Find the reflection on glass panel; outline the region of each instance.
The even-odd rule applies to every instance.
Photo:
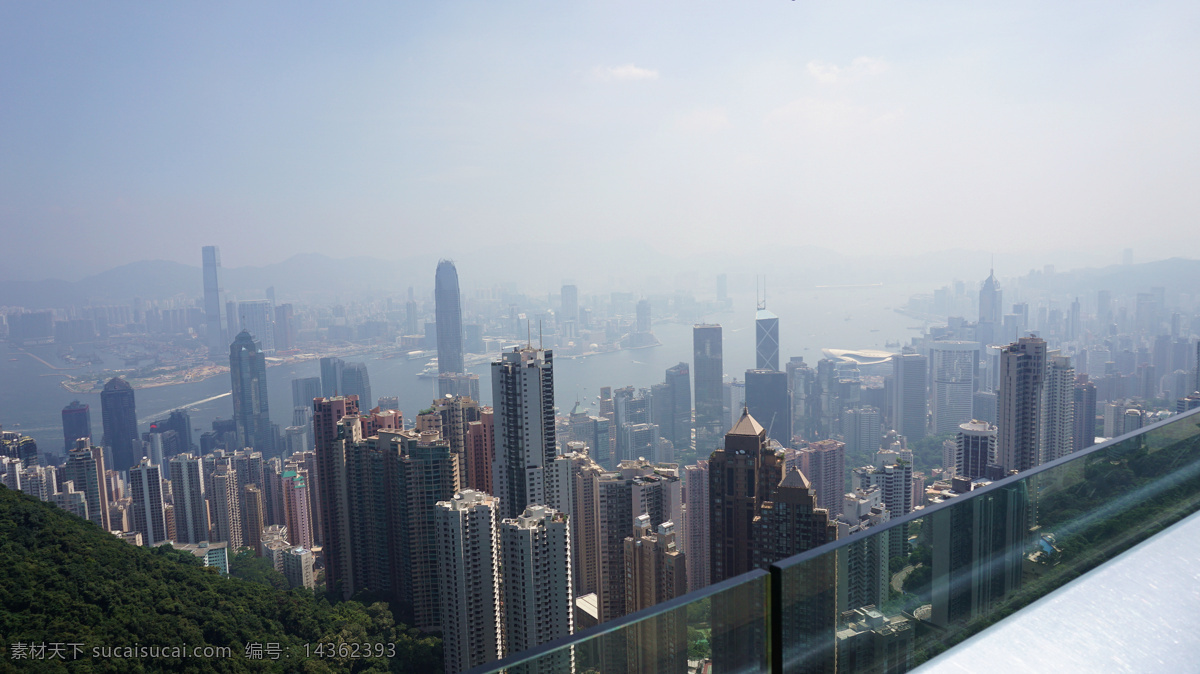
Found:
[[[686,674],[690,671],[723,672],[767,672],[768,653],[767,634],[768,573],[755,570],[725,584],[716,585],[688,595],[691,601],[670,601],[625,619],[601,626],[597,632],[574,635],[569,643],[556,647],[552,644],[478,669],[472,672],[505,672],[525,674],[555,672],[651,674],[657,672]]]
[[[777,669],[787,672],[905,672],[1016,611],[1200,508],[1200,431],[1197,417],[1190,415],[1002,482],[956,480],[943,505],[928,508],[920,516],[848,537],[821,555],[802,555],[772,568]]]

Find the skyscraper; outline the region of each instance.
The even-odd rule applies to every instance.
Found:
[[[500,500],[501,515],[506,519],[519,516],[528,505],[544,503],[544,468],[551,463],[557,453],[555,437],[553,368],[553,351],[528,347],[503,353],[500,361],[492,362],[495,457],[493,465],[493,485]]]
[[[1002,292],[992,270],[986,280],[982,283],[979,298],[979,318],[977,330],[977,339],[983,347],[994,343],[1002,325],[1003,317],[1003,311]]]
[[[998,462],[1004,471],[1025,471],[1039,464],[1040,457],[1039,444],[1042,414],[1042,395],[1046,372],[1046,343],[1038,337],[1022,337],[1016,342],[1005,347],[1001,355],[998,401],[998,441],[997,446]]]
[[[1096,386],[1089,381],[1087,374],[1077,374],[1074,390],[1074,401],[1075,417],[1074,442],[1075,452],[1095,445],[1096,434],[1095,430],[1097,411],[1097,393]]]
[[[671,441],[677,453],[689,450],[692,445],[692,397],[689,365],[681,362],[667,369],[665,375],[666,394],[661,404],[665,408],[660,425],[660,434]],[[652,403],[656,409],[661,405],[657,395]]]
[[[502,655],[500,584],[500,549],[498,537],[497,498],[472,490],[463,490],[447,501],[436,503],[436,538],[445,667],[446,674],[453,674],[499,659]]]
[[[987,466],[996,460],[997,428],[983,421],[974,420],[961,424],[956,439],[956,448],[954,466],[956,476],[972,479],[980,478],[987,475]]]
[[[685,555],[677,544],[674,522],[664,522],[656,528],[651,526],[649,515],[641,514],[635,519],[633,535],[624,539],[625,605],[630,613],[667,601],[687,593],[687,573]],[[627,632],[626,661],[632,671],[675,672],[686,674],[688,667],[686,615],[679,611],[667,611],[650,620],[642,621]]]
[[[561,289],[561,313],[560,322],[573,321],[578,322],[578,288],[574,285],[563,285]]]
[[[206,322],[206,341],[212,354],[218,354],[223,352],[228,341],[222,315],[223,293],[218,280],[218,269],[220,265],[219,249],[215,246],[204,246],[202,250],[204,299]]]
[[[359,412],[358,401],[355,397],[327,397],[313,402],[313,430],[318,478],[317,482],[319,510],[318,524],[320,537],[323,542],[326,568],[326,586],[332,592],[340,591],[344,599],[353,595],[352,573],[350,567],[350,539],[346,485],[346,444],[355,440],[353,436],[343,438],[344,432],[352,433],[358,426],[343,426],[338,423],[347,417],[356,418]]]
[[[755,321],[756,329],[756,370],[779,370],[779,320],[776,315],[765,309],[765,302],[760,302]]]
[[[239,329],[250,333],[252,339],[260,345],[260,349],[264,354],[273,355],[276,349],[275,345],[274,308],[269,300],[239,301],[237,308],[239,319]]]
[[[708,460],[699,460],[696,464],[683,467],[683,479],[686,492],[686,499],[684,521],[686,563],[688,568],[688,591],[695,591],[706,587],[710,582],[710,544],[709,487]]]
[[[322,380],[318,377],[306,377],[308,378],[292,379],[293,403],[293,407],[303,407],[311,409],[314,399],[323,396],[322,389]]]
[[[132,501],[132,530],[142,533],[143,546],[151,547],[168,539],[163,504],[161,472],[159,465],[151,465],[144,456],[140,463],[129,470],[129,484]]]
[[[239,448],[252,447],[266,455],[275,454],[274,429],[270,423],[265,357],[248,331],[242,330],[230,346],[230,370],[232,385],[233,418],[235,423]]]
[[[927,358],[914,353],[893,355],[893,425],[896,431],[907,438],[909,443],[914,443],[924,438],[926,434],[928,400],[926,388]]]
[[[845,443],[830,439],[809,443],[807,448],[799,450],[800,460],[799,468],[810,482],[816,492],[818,507],[824,508],[833,518],[842,513],[845,490]],[[875,445],[880,442],[876,438]]]
[[[106,383],[100,395],[102,411],[103,431],[103,445],[110,451],[113,465],[109,468],[115,470],[127,470],[136,464],[142,455],[138,434],[134,390],[124,379],[115,376]]]
[[[754,519],[752,539],[754,563],[757,568],[767,569],[775,562],[837,540],[838,524],[825,510],[817,507],[815,491],[800,470],[791,469],[775,488],[771,498],[762,503]],[[781,646],[788,653],[802,654],[805,659],[827,659],[831,665],[834,657],[828,651],[834,640],[834,629],[837,613],[836,591],[837,583],[835,556],[828,554],[796,569],[784,581],[795,598],[780,609],[784,637]],[[798,667],[795,671],[832,671],[831,667]]]
[[[64,468],[64,480],[73,481],[75,490],[83,493],[86,499],[88,518],[105,532],[110,531],[109,506],[111,500],[105,475],[107,475],[103,448],[92,446],[85,440],[80,440],[68,454],[68,458]]]
[[[570,562],[570,527],[566,516],[546,506],[530,505],[518,517],[505,519],[500,524],[503,575],[502,595],[507,653],[517,653],[572,633],[574,608]],[[569,662],[548,663],[544,657],[538,664],[558,664],[543,671],[569,671]]]
[[[723,374],[722,336],[721,325],[694,325],[693,334],[694,359],[696,446],[699,455],[703,456],[712,451],[719,445],[724,422],[722,378]]]
[[[343,395],[356,395],[362,404],[370,405],[374,399],[371,394],[370,378],[365,363],[357,363],[353,362],[345,364],[342,376]]]
[[[334,357],[322,357],[320,363],[322,396],[328,398],[344,395],[343,376],[345,363],[342,359]],[[361,400],[362,404],[369,404],[369,400]]]
[[[960,424],[970,421],[973,417],[973,395],[977,387],[979,354],[978,342],[962,341],[936,341],[929,347],[932,364],[933,398],[932,410],[934,434],[943,434],[955,432]]]
[[[1075,451],[1074,433],[1075,429],[1075,373],[1069,357],[1060,355],[1058,351],[1048,353],[1045,380],[1042,397],[1042,415],[1040,435],[1040,464],[1058,459]]]
[[[173,511],[175,520],[176,542],[193,544],[209,540],[209,520],[205,488],[203,460],[188,454],[182,454],[171,458],[169,462],[172,493],[174,498]]]
[[[76,441],[80,438],[92,438],[90,411],[89,406],[75,399],[61,411],[64,436],[64,452],[68,452],[75,447]]]
[[[725,437],[725,448],[714,451],[709,461],[710,557],[711,583],[717,583],[753,569],[752,522],[763,502],[771,499],[773,491],[783,478],[782,458],[773,452],[767,442],[766,431],[745,409],[741,418]]]
[[[461,301],[458,274],[453,262],[449,260],[440,260],[437,266],[435,278],[435,318],[437,335],[438,369],[439,373],[465,373],[463,354],[462,317]]]
[[[240,509],[240,491],[237,486],[237,477],[235,471],[227,465],[218,465],[212,477],[212,483],[207,492],[211,514],[211,540],[217,542],[228,542],[229,548],[235,550],[244,545],[241,526],[242,520]]]
[[[745,388],[745,406],[753,417],[765,426],[768,437],[779,442],[786,447],[791,445],[791,402],[786,373],[775,369],[755,369],[746,371]]]

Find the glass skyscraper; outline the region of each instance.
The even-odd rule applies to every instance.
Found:
[[[448,260],[441,260],[436,268],[435,287],[435,314],[439,373],[460,373],[465,371],[463,355],[462,314],[458,275],[453,262]]]

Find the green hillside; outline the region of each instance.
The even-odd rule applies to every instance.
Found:
[[[168,670],[178,672],[335,672],[348,671],[434,672],[442,670],[441,641],[395,623],[386,604],[330,603],[303,589],[285,591],[216,574],[189,553],[163,547],[150,549],[131,546],[81,519],[24,494],[0,486],[0,671],[146,672]],[[278,660],[246,658],[246,649],[257,644],[270,651],[268,644],[279,644]],[[39,658],[14,659],[23,649],[18,644],[46,645]],[[194,647],[228,647],[228,655],[193,654]],[[110,649],[146,648],[125,658]],[[394,657],[362,657],[368,649]],[[46,658],[60,649],[67,661]],[[188,652],[160,652],[161,647],[183,648]]]

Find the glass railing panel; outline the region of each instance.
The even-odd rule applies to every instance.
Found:
[[[1200,509],[1200,415],[1191,413],[1053,462],[1025,474],[983,486],[870,531],[862,532],[772,566],[773,669],[784,672],[905,672]]]
[[[526,674],[570,672],[613,674],[713,672],[765,672],[768,668],[768,596],[769,573],[758,570],[664,603],[473,670],[472,674],[491,672]]]

